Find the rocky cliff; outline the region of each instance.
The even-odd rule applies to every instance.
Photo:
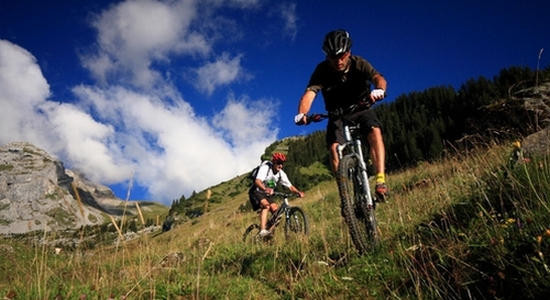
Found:
[[[66,169],[61,161],[53,157],[43,150],[25,142],[15,142],[0,147],[0,234],[21,233],[38,230],[50,231],[77,228],[83,225],[94,225],[103,223],[108,214],[116,214],[117,207],[124,202],[115,197],[111,190],[104,186],[92,184],[80,173]]]

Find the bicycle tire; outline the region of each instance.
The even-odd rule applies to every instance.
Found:
[[[368,182],[362,183],[360,171],[360,163],[357,157],[353,156],[344,156],[339,163],[338,174],[338,184],[341,200],[341,204],[342,214],[348,227],[353,242],[360,255],[364,254],[374,247],[378,246],[379,240],[374,206],[370,209],[363,208],[360,203],[363,196],[362,184],[369,184]]]
[[[289,219],[285,223],[285,238],[289,238],[291,234],[298,234],[307,235],[308,231],[308,223],[307,218],[303,210],[299,207],[291,207],[289,211]]]
[[[246,229],[243,235],[243,242],[245,242],[258,243],[260,239],[259,232],[260,232],[260,228],[259,224],[252,224]]]

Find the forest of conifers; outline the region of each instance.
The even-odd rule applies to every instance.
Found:
[[[548,124],[540,122],[538,114],[524,105],[524,98],[532,96],[533,87],[546,84],[550,81],[550,65],[546,69],[534,71],[526,67],[511,67],[500,71],[492,80],[481,77],[467,81],[457,90],[451,86],[443,86],[433,87],[423,91],[416,91],[401,95],[391,102],[380,102],[373,107],[384,126],[383,131],[386,152],[386,171],[389,173],[415,165],[421,161],[429,161],[441,158],[454,151],[463,151],[492,142],[503,142],[520,139],[541,129]],[[285,166],[285,171],[295,186],[300,186],[304,191],[321,181],[332,179],[330,173],[309,175],[300,172],[300,168],[309,166],[315,162],[321,162],[328,168],[328,151],[325,145],[325,131],[318,131],[302,138],[288,140],[288,160]],[[267,159],[282,141],[277,141],[268,147],[262,157]],[[174,201],[173,210],[178,211],[177,207],[184,204],[185,197]]]

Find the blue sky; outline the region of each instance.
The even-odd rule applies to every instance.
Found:
[[[450,85],[458,88],[466,80],[481,76],[491,78],[509,66],[548,67],[550,54],[543,51],[538,61],[541,48],[550,52],[550,2],[546,0],[526,1],[424,1],[421,5],[410,1],[287,1],[231,0],[112,1],[82,0],[74,1],[0,0],[0,145],[15,141],[31,142],[58,157],[71,169],[85,170],[88,179],[112,187],[118,197],[126,199],[128,189],[132,200],[153,200],[168,204],[175,199],[247,172],[257,164],[264,149],[275,140],[323,129],[325,124],[297,127],[293,123],[298,101],[316,64],[324,59],[321,46],[324,35],[332,29],[348,29],[354,42],[352,52],[369,60],[388,80],[388,102],[401,95],[435,86]],[[312,110],[322,111],[322,97],[318,97]]]

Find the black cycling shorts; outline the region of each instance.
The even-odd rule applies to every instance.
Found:
[[[360,124],[361,131],[364,136],[373,129],[371,128],[378,128],[382,129],[382,124],[375,113],[373,109],[368,109],[356,112],[346,117],[352,121]],[[344,134],[342,126],[342,120],[339,118],[330,118],[327,123],[326,142],[328,148],[330,149],[331,145],[335,143],[343,144],[345,140]]]
[[[270,204],[275,203],[275,201],[272,196],[268,196],[260,192],[257,188],[253,187],[249,190],[249,200],[252,206],[254,212],[260,209],[261,209],[260,202],[262,199],[266,199]]]

